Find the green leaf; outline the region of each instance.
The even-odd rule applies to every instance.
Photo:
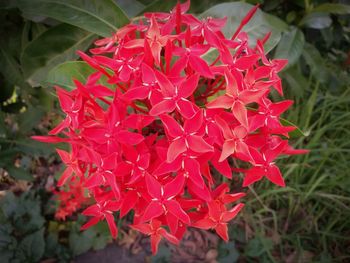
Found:
[[[17,149],[21,152],[25,154],[27,154],[31,156],[48,156],[54,152],[55,152],[53,144],[49,144],[49,145],[45,143],[36,141],[30,138],[28,138],[24,137],[15,141]]]
[[[292,138],[302,137],[306,137],[309,136],[309,132],[304,132],[297,126],[293,123],[285,119],[280,117],[280,121],[283,126],[289,126],[296,127],[294,128],[296,129],[291,132],[289,132],[289,136]]]
[[[37,125],[41,120],[45,113],[45,112],[40,106],[38,107],[29,106],[25,111],[25,112],[19,114],[18,119],[19,129],[20,133],[25,133],[29,131]]]
[[[284,32],[282,36],[281,40],[276,49],[274,56],[276,58],[288,59],[288,64],[287,68],[295,64],[298,60],[302,53],[305,41],[304,34],[299,29],[295,27],[291,27],[291,28],[288,32]]]
[[[298,71],[296,67],[292,67],[282,73],[281,75],[285,81],[289,84],[289,89],[294,96],[301,97],[304,95],[304,92],[308,86],[308,82],[307,80],[302,73]]]
[[[42,229],[36,232],[25,237],[20,243],[16,251],[16,258],[17,258],[23,262],[39,262],[39,261],[43,255],[45,250],[44,229],[43,227]]]
[[[273,243],[271,239],[257,237],[249,241],[245,248],[245,254],[249,257],[258,257],[260,256],[267,251],[271,250],[273,247]]]
[[[66,61],[72,60],[78,57],[76,53],[77,50],[86,50],[97,36],[79,28],[68,24],[60,24],[60,25],[53,27],[46,31],[37,38],[28,44],[24,50],[21,57],[21,62],[25,77],[31,84],[38,84],[45,80],[48,72],[57,65]]]
[[[265,51],[267,52],[277,45],[280,39],[281,35],[281,30],[280,26],[275,26],[274,23],[278,20],[276,19],[272,22],[271,16],[267,16],[264,12],[259,9],[255,14],[248,24],[244,26],[242,30],[248,33],[249,37],[249,46],[255,46],[257,40],[263,38],[266,34],[270,32],[272,33],[270,38],[265,45]],[[223,30],[223,32],[227,38],[231,38],[234,33],[245,16],[253,7],[253,5],[241,2],[234,2],[230,3],[224,3],[216,5],[210,8],[200,15],[202,18],[209,17],[219,18],[228,17],[226,25]]]
[[[24,0],[19,0],[17,5],[25,14],[34,15],[46,16],[81,28],[93,33],[106,37],[110,36],[114,32],[120,27],[121,27],[129,22],[128,18],[115,2],[111,0],[67,0],[63,1],[59,0],[34,0],[30,1]]]
[[[235,245],[235,242],[233,241],[226,243],[220,243],[219,250],[219,262],[222,263],[230,263],[237,262],[237,261],[239,257],[239,253]]]
[[[20,86],[24,83],[22,74],[20,70],[20,66],[15,59],[11,56],[9,51],[2,45],[0,43],[0,62],[1,60],[0,66],[0,70],[8,82],[14,85],[16,85]]]
[[[307,15],[300,21],[300,25],[315,29],[323,29],[331,26],[332,22],[332,20],[328,13],[311,13]]]
[[[136,0],[115,0],[115,1],[122,10],[131,18],[135,16],[141,12],[145,7],[146,6]]]
[[[328,80],[330,76],[328,71],[325,65],[325,61],[318,50],[314,45],[307,43],[305,43],[304,49],[302,55],[306,63],[309,67],[311,72],[317,79],[319,81],[322,83],[326,83]]]
[[[88,229],[82,232],[76,227],[71,230],[69,237],[69,244],[70,248],[72,251],[73,255],[77,256],[87,251],[92,248],[94,240],[95,233],[92,229]]]
[[[18,168],[13,166],[8,166],[10,167],[6,167],[6,169],[11,177],[15,178],[17,180],[33,181],[33,178],[30,173],[22,168]]]
[[[14,85],[8,82],[6,78],[5,78],[1,72],[0,73],[0,90],[1,88],[0,97],[0,104],[10,98],[13,93],[14,87]]]
[[[154,1],[145,7],[143,10],[138,13],[138,16],[140,16],[147,12],[168,12],[175,6],[177,2],[174,0],[165,0],[167,1],[161,0],[157,0],[155,1]]]
[[[58,85],[58,86],[66,88],[70,90],[75,88],[74,82],[72,80],[73,78],[84,83],[89,75],[95,72],[95,69],[91,68],[86,62],[78,61],[73,62],[66,62],[57,66],[50,71],[47,78],[47,83],[54,85]],[[106,85],[107,80],[104,75],[98,83]]]
[[[350,14],[350,5],[341,4],[331,3],[324,3],[326,4],[322,4],[316,7],[311,11],[316,12],[321,12],[328,13],[337,14],[341,15]]]

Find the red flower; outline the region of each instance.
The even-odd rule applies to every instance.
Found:
[[[65,142],[71,147],[70,151],[57,150],[66,168],[58,182],[60,190],[54,191],[60,204],[55,216],[63,220],[77,210],[91,204],[81,213],[90,217],[82,230],[106,219],[113,238],[117,236],[116,215],[132,220],[130,227],[151,237],[152,252],[156,253],[162,236],[176,245],[189,226],[215,230],[224,240],[228,241],[227,224],[243,209],[243,204],[231,205],[245,193],[231,193],[228,184],[220,184],[220,175],[225,176],[229,181],[238,172],[244,173],[243,186],[247,186],[265,177],[273,183],[282,186],[286,185],[276,162],[281,154],[287,155],[305,153],[305,150],[295,150],[288,143],[288,132],[295,128],[282,125],[280,115],[288,109],[293,101],[272,102],[269,98],[270,91],[275,88],[282,96],[282,87],[278,73],[286,64],[285,60],[267,60],[262,44],[269,36],[257,41],[255,49],[249,46],[248,35],[241,31],[256,11],[257,7],[253,8],[243,20],[231,39],[226,39],[221,30],[227,19],[208,18],[200,20],[187,13],[190,1],[182,4],[178,3],[170,13],[147,13],[144,18],[134,20],[109,37],[97,40],[89,55],[82,52],[77,53],[95,70],[84,83],[74,80],[76,88],[70,91],[57,87],[56,91],[64,116],[60,124],[48,133],[52,136],[32,136],[37,140],[49,143]],[[216,60],[209,65],[204,59],[204,55],[212,49],[218,53]],[[163,227],[169,228],[169,234]]]
[[[174,244],[178,244],[179,243],[178,239],[174,236],[168,233],[165,229],[161,227],[161,222],[158,220],[152,220],[150,224],[143,224],[133,225],[129,226],[136,230],[151,237],[151,241],[152,253],[156,254],[158,250],[159,241],[160,242],[162,237],[166,238],[168,241]]]

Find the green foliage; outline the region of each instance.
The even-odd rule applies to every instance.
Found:
[[[86,50],[97,36],[79,28],[66,24],[60,24],[51,28],[40,35],[28,44],[23,51],[21,58],[21,63],[25,78],[32,83],[40,83],[45,80],[48,72],[55,66],[63,62],[76,59],[78,56],[76,52],[78,50]]]
[[[128,23],[128,18],[115,2],[111,0],[91,0],[87,1],[83,0],[67,0],[63,1],[53,0],[34,0],[30,1],[22,0],[17,0],[16,6],[22,11],[24,15],[49,17],[65,23],[73,25],[105,37],[109,36],[120,27]]]
[[[227,17],[227,22],[223,30],[223,32],[227,38],[232,37],[238,27],[240,23],[244,17],[253,6],[249,4],[241,2],[234,2],[230,3],[225,3],[214,6],[202,13],[200,17],[209,17],[207,16],[219,18]],[[275,27],[270,21],[266,14],[259,9],[254,16],[249,22],[243,29],[249,36],[250,45],[255,45],[256,41],[263,38],[267,33],[271,32],[271,37],[265,45],[266,52],[270,50],[277,45],[281,37],[281,32],[279,27]]]
[[[45,220],[41,214],[40,200],[31,193],[24,194],[19,197],[14,196],[12,193],[7,193],[5,197],[1,200],[0,209],[0,222],[2,222],[0,229],[0,254],[3,258],[3,262],[38,262],[44,254],[45,247],[44,234],[44,224]]]

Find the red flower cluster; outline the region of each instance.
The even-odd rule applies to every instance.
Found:
[[[179,4],[169,13],[148,13],[142,18],[122,28],[111,37],[96,41],[96,48],[91,49],[92,57],[79,51],[80,57],[96,70],[83,84],[75,80],[76,89],[67,92],[57,86],[57,93],[61,107],[67,117],[47,136],[35,136],[35,139],[46,142],[66,142],[72,147],[70,152],[57,150],[67,167],[57,185],[74,185],[73,189],[85,189],[95,202],[81,213],[92,218],[81,228],[85,229],[105,219],[114,238],[117,234],[116,217],[123,218],[133,209],[133,223],[131,227],[151,237],[153,254],[157,252],[158,245],[162,237],[173,243],[178,243],[188,226],[215,230],[224,240],[228,240],[227,225],[243,207],[242,203],[233,205],[245,193],[231,193],[228,184],[219,184],[213,173],[220,174],[231,179],[233,169],[238,169],[245,174],[243,186],[247,186],[265,177],[273,183],[282,186],[286,185],[274,160],[282,154],[303,153],[288,146],[288,133],[295,128],[281,125],[279,117],[291,105],[292,101],[272,102],[269,98],[270,90],[275,89],[282,95],[281,81],[277,74],[286,64],[286,60],[270,60],[265,56],[263,45],[270,35],[258,41],[254,48],[248,47],[248,35],[241,30],[258,8],[252,8],[231,39],[226,39],[221,31],[227,19],[208,19],[200,20],[186,12],[189,8],[189,1],[183,4]],[[82,199],[80,190],[75,200],[73,192],[61,200],[74,203],[77,209]],[[209,65],[202,56],[213,51],[218,53],[217,59]],[[71,207],[66,203],[61,209]],[[61,213],[62,218],[68,213]]]

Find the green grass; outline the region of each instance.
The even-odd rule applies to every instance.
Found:
[[[309,135],[295,140],[293,145],[297,148],[303,148],[311,150],[310,154],[291,157],[278,161],[281,167],[287,183],[287,187],[279,188],[274,186],[266,180],[255,184],[246,200],[248,200],[244,215],[244,221],[255,237],[261,238],[267,238],[273,241],[274,245],[267,248],[264,253],[262,258],[269,262],[285,262],[288,257],[294,262],[339,262],[350,261],[350,257],[347,253],[350,246],[350,89],[345,87],[344,92],[338,95],[332,95],[326,87],[322,87],[315,81],[310,78],[310,85],[305,91],[303,96],[295,100],[295,104],[288,114],[286,118],[297,124]],[[291,253],[295,253],[295,257],[292,259]]]

